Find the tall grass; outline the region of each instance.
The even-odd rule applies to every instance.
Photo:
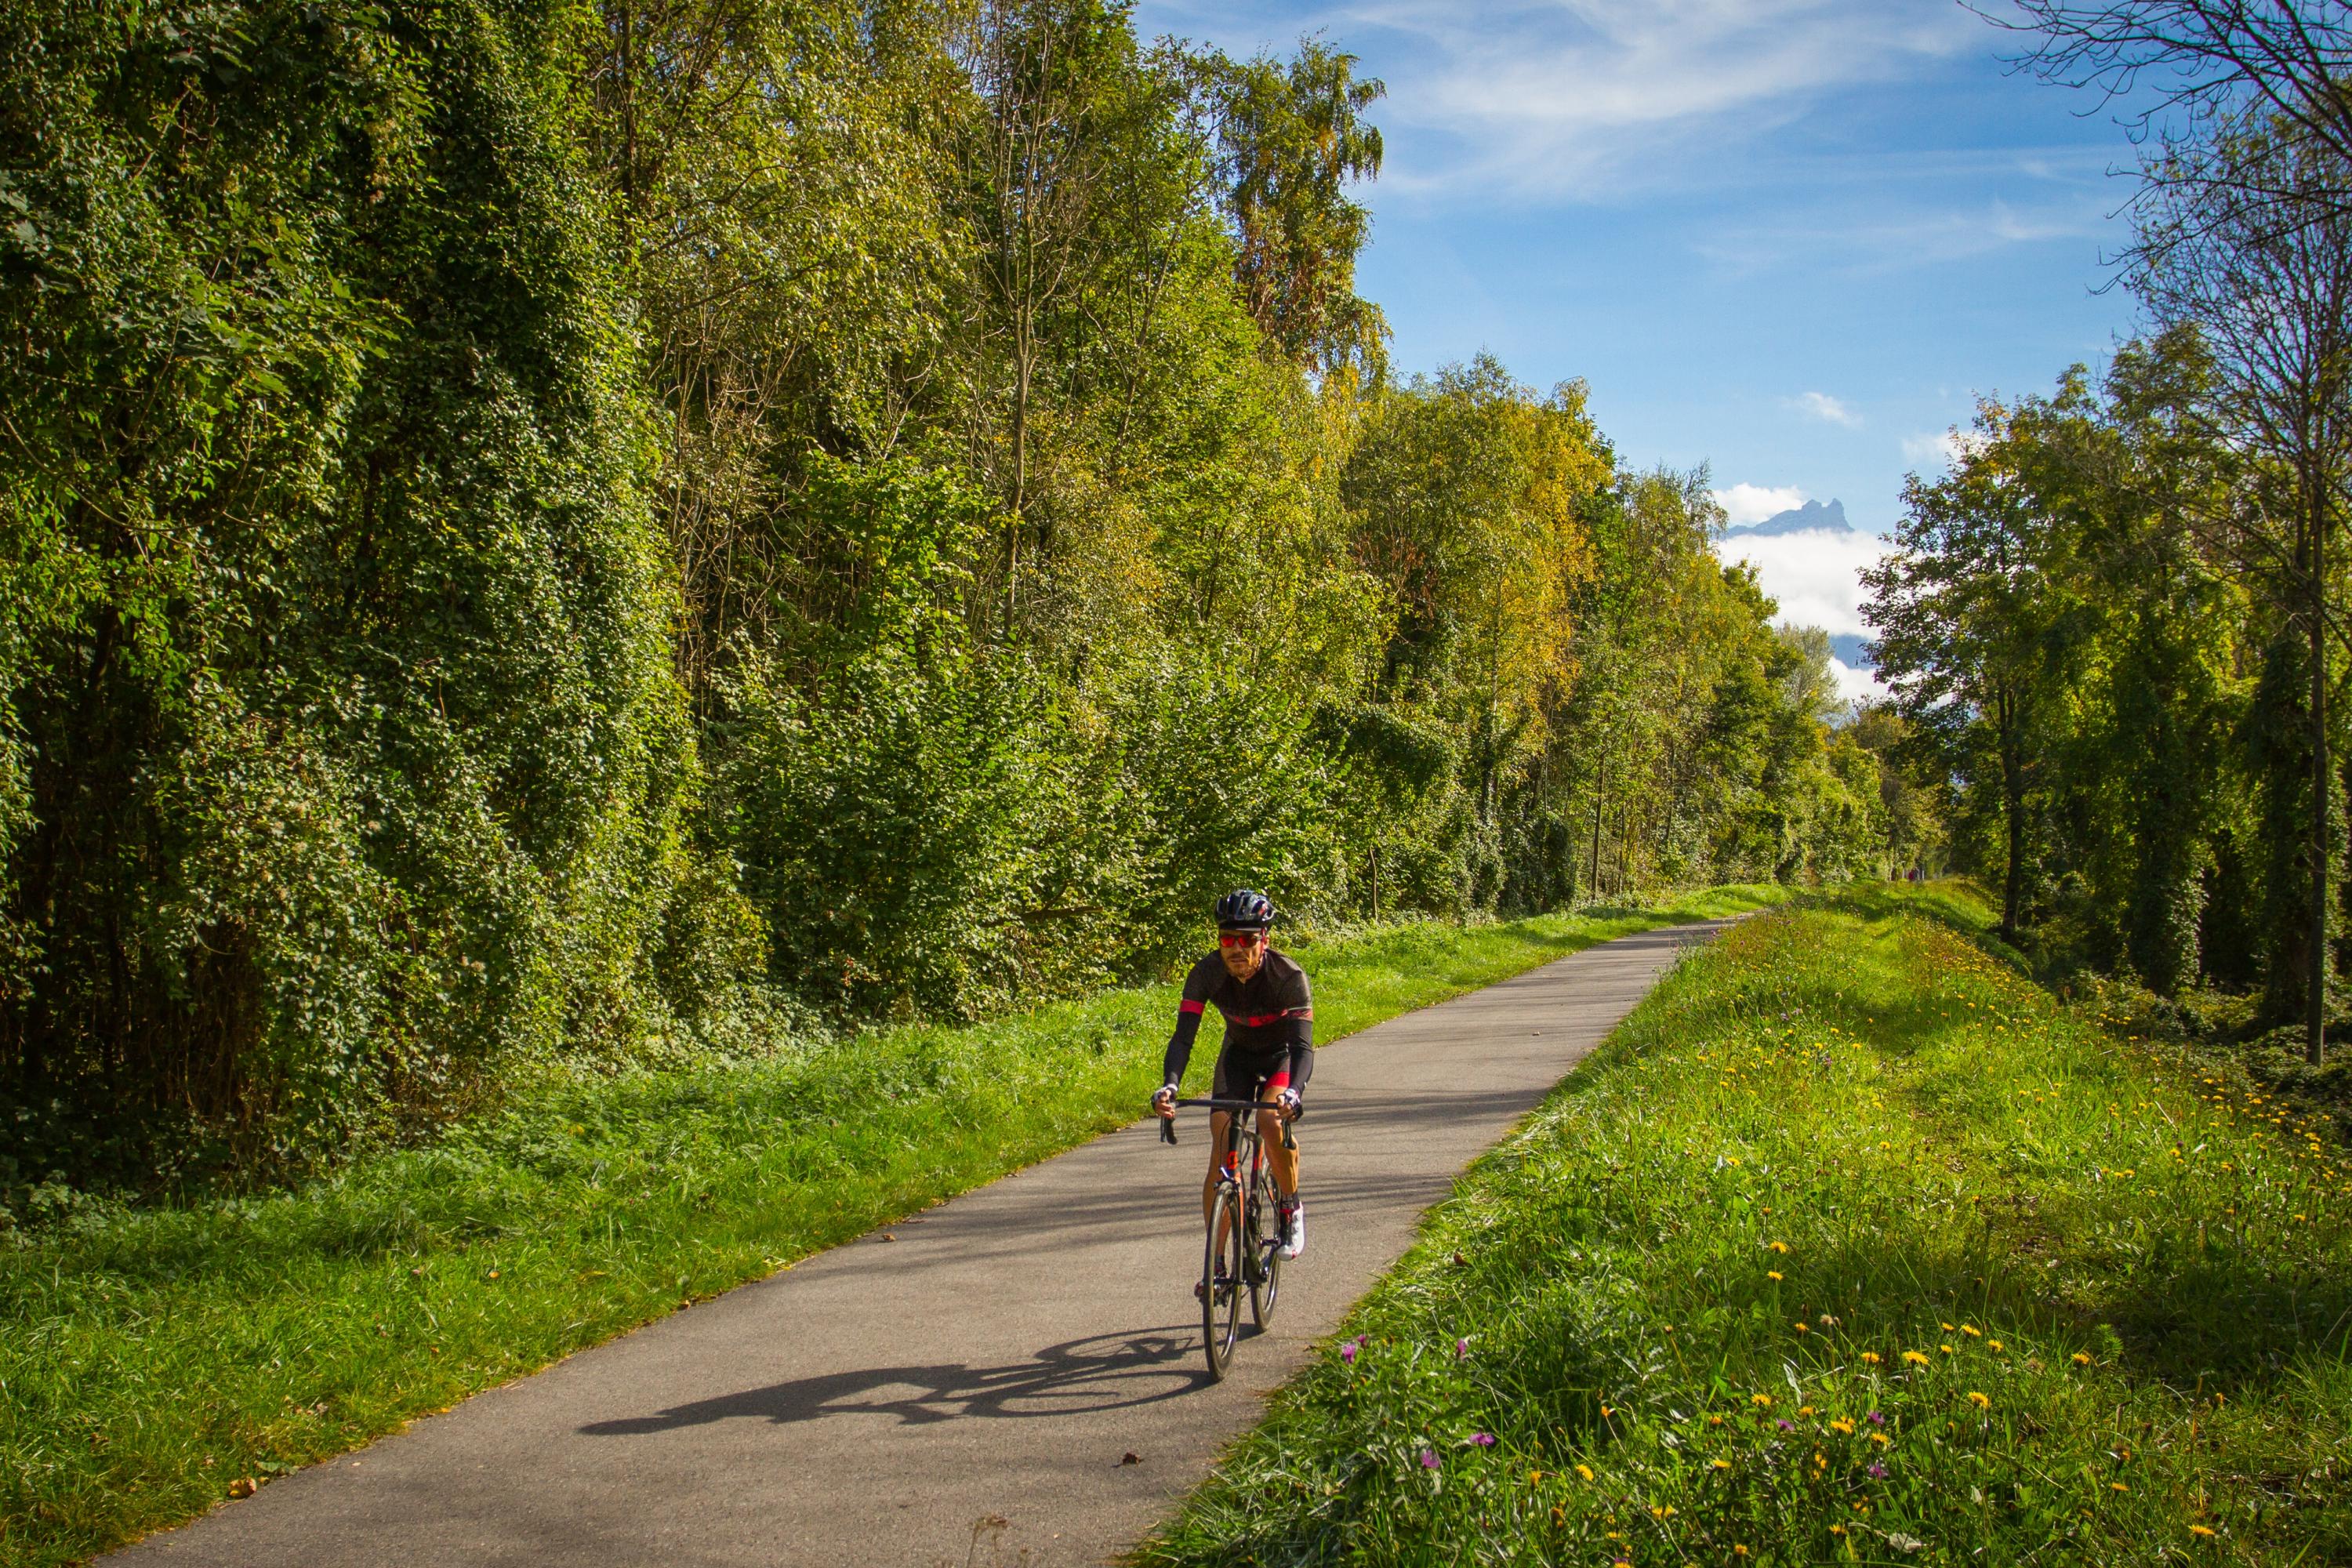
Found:
[[[1433,1217],[1416,1250],[1140,1559],[1150,1564],[2323,1563],[2352,1561],[2351,1236],[2342,1213],[2348,1172],[2334,1132],[2222,1088],[2091,1016],[2073,1016],[1972,940],[1984,915],[1961,899],[1879,894],[1757,919],[1690,961]]]
[[[268,1476],[347,1449],[415,1416],[1135,1119],[1156,1079],[1174,994],[1163,986],[1119,991],[972,1028],[895,1028],[809,1058],[550,1085],[425,1148],[362,1162],[332,1179],[276,1195],[175,1209],[89,1209],[41,1233],[0,1237],[0,1561],[68,1563],[194,1514]],[[1617,934],[1772,902],[1777,889],[1720,889],[1662,906],[1471,927],[1401,925],[1303,948],[1327,1040]]]

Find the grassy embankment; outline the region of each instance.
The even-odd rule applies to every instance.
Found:
[[[537,1092],[499,1117],[284,1195],[172,1210],[88,1215],[61,1230],[0,1241],[0,1562],[65,1563],[202,1511],[247,1483],[346,1449],[417,1415],[1132,1120],[1155,1078],[1174,992],[1162,986],[1123,990],[971,1028],[896,1028],[811,1058],[576,1084]],[[1326,1041],[1618,934],[1775,902],[1775,889],[1693,894],[1654,910],[1608,910],[1485,926],[1407,925],[1305,948]]]
[[[1596,1056],[1435,1213],[1420,1245],[1141,1559],[1150,1564],[1454,1563],[2307,1563],[2352,1562],[2352,1247],[2345,1152],[2335,1136],[2090,1015],[2072,1016],[1964,936],[1984,915],[1957,897],[1850,896],[1751,921],[1677,970]]]

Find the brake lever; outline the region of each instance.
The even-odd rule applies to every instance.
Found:
[[[1174,1145],[1178,1141],[1175,1131],[1173,1118],[1162,1120],[1160,1123],[1160,1138],[1164,1143]]]

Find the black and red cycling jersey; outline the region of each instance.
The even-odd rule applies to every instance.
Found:
[[[1307,974],[1295,960],[1269,949],[1255,973],[1246,983],[1234,979],[1215,952],[1201,959],[1187,974],[1175,1027],[1163,1060],[1164,1083],[1172,1088],[1181,1081],[1203,1011],[1213,1006],[1225,1022],[1221,1065],[1227,1061],[1244,1070],[1221,1075],[1230,1080],[1262,1078],[1267,1089],[1302,1090],[1311,1075],[1313,1059],[1311,993]]]

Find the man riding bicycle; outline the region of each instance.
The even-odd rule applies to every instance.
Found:
[[[1259,1127],[1277,1192],[1282,1258],[1296,1258],[1304,1249],[1303,1206],[1299,1199],[1297,1153],[1284,1147],[1279,1124],[1297,1115],[1313,1065],[1312,1011],[1308,979],[1298,963],[1267,945],[1274,908],[1263,892],[1244,889],[1226,894],[1216,905],[1219,949],[1197,962],[1186,977],[1177,1020],[1163,1058],[1163,1086],[1152,1097],[1152,1110],[1162,1119],[1173,1119],[1178,1089],[1204,1008],[1214,1005],[1225,1022],[1224,1037],[1214,1071],[1213,1098],[1257,1100],[1268,1108],[1259,1114]],[[1213,1204],[1229,1120],[1222,1110],[1213,1116],[1212,1159],[1203,1191],[1204,1219]]]

